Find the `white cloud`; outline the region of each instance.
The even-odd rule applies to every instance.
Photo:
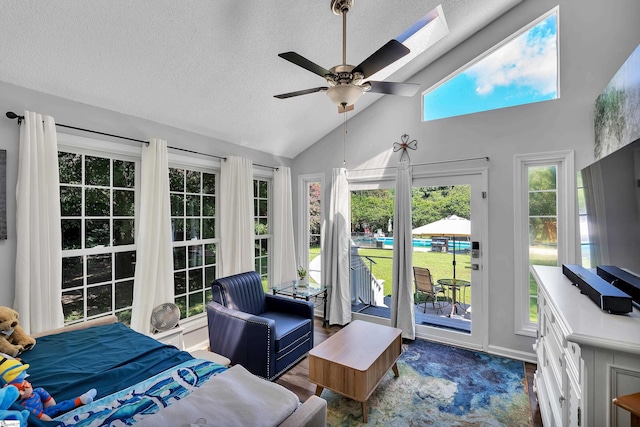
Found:
[[[527,32],[501,47],[469,68],[465,73],[476,81],[476,93],[480,95],[489,95],[496,86],[507,86],[514,85],[531,87],[542,95],[547,95],[557,90],[557,55],[556,38],[554,34],[544,34],[534,39],[527,40]]]

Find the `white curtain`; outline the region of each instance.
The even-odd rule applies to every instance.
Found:
[[[174,287],[171,220],[167,142],[159,139],[151,139],[148,145],[142,147],[140,199],[139,216],[136,237],[137,249],[131,324],[132,329],[145,334],[151,332],[150,319],[153,308],[160,304],[174,301]]]
[[[221,265],[220,274],[223,277],[248,271],[254,271],[254,247],[255,243],[254,228],[253,187],[253,165],[250,160],[233,156],[229,156],[221,165],[220,199],[219,203],[221,207],[219,215],[221,235],[219,248]]]
[[[332,183],[327,224],[326,243],[324,252],[325,260],[321,265],[326,266],[322,271],[323,275],[323,282],[330,286],[329,303],[329,324],[345,325],[351,321],[350,259],[350,199],[345,167],[333,169]]]
[[[27,333],[34,333],[63,326],[64,320],[61,299],[62,265],[61,220],[59,190],[58,150],[55,123],[53,117],[25,111],[20,133],[17,186],[16,184],[16,232],[17,236],[15,298],[13,308],[20,313],[20,323]]]
[[[412,273],[412,250],[411,193],[411,185],[412,179],[411,168],[408,161],[401,161],[398,165],[397,172],[395,196],[394,223],[394,244],[392,274],[391,326],[402,329],[402,337],[409,339],[415,339],[415,326]]]
[[[273,284],[278,284],[295,280],[297,275],[296,268],[294,238],[292,204],[291,176],[290,168],[281,166],[274,172],[272,229],[273,235],[273,247],[271,251],[272,259],[272,268],[271,273]]]

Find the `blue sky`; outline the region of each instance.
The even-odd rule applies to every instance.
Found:
[[[424,96],[424,117],[425,121],[524,104],[554,99],[558,97],[557,88],[557,14],[555,13],[494,51],[459,74],[448,80]]]

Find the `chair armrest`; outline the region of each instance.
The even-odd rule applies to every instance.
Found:
[[[313,302],[298,299],[298,300],[277,295],[266,294],[266,311],[283,312],[313,320],[314,316],[314,306]]]
[[[325,427],[326,423],[327,401],[317,396],[313,395],[308,399],[306,400],[302,406],[301,406],[279,425],[279,427],[297,427],[301,426],[308,427]]]
[[[274,320],[227,308],[216,302],[210,302],[207,306],[208,327],[210,346],[210,351],[220,354],[230,359],[232,364],[241,364],[251,372],[263,377],[268,378],[267,366],[275,366],[275,324]]]

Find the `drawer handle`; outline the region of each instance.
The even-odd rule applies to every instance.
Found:
[[[575,345],[573,345],[571,346],[573,354],[577,353],[576,352],[576,350]]]
[[[561,368],[562,366],[562,357],[559,357],[559,364]]]
[[[558,399],[561,407],[562,407],[563,403],[566,399],[562,396],[561,395]]]

